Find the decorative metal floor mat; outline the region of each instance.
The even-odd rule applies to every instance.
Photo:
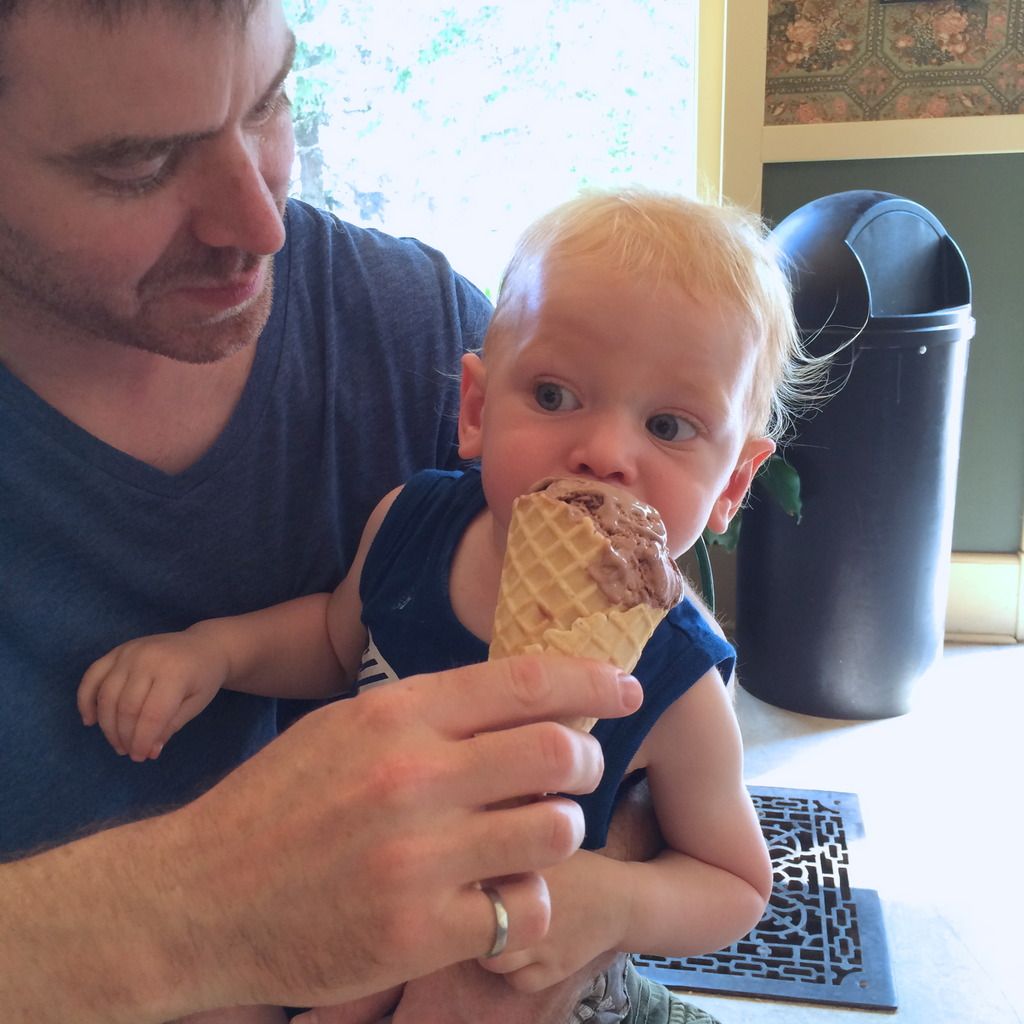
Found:
[[[897,1005],[887,941],[877,892],[850,887],[848,842],[864,835],[858,800],[854,794],[761,787],[749,787],[771,854],[774,870],[773,893],[764,917],[755,929],[734,945],[709,955],[680,959],[640,955],[634,958],[640,972],[668,986],[687,990],[893,1011]]]

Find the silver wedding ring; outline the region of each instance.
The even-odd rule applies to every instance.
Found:
[[[494,940],[491,948],[485,958],[494,958],[501,954],[507,946],[509,920],[507,911],[498,893],[493,887],[481,886],[481,890],[490,900],[493,907],[495,918],[495,927]]]

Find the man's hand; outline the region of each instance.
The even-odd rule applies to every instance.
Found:
[[[590,791],[601,777],[602,761],[597,742],[549,720],[561,706],[598,703],[620,716],[639,703],[638,683],[623,691],[616,671],[590,663],[536,658],[503,661],[389,685],[311,714],[186,811],[198,831],[214,830],[221,842],[209,845],[205,863],[192,855],[200,887],[217,889],[236,953],[220,948],[219,957],[255,968],[245,981],[259,1001],[296,1005],[327,1004],[377,990],[486,951],[494,941],[494,909],[477,885],[487,880],[497,888],[509,913],[509,949],[535,944],[548,930],[549,908],[546,887],[537,872],[570,856],[582,840],[584,821],[576,803],[551,797],[511,807],[508,802],[540,793]],[[280,891],[280,900],[254,902],[252,896],[269,863],[279,865],[270,887]],[[235,834],[249,837],[246,853],[227,850],[225,843]]]
[[[477,887],[482,881],[498,889],[510,917],[508,950],[537,944],[548,928],[549,900],[540,871],[571,856],[583,837],[579,806],[563,798],[523,799],[539,793],[592,791],[603,765],[597,741],[552,721],[580,716],[617,717],[632,713],[641,700],[640,684],[599,663],[547,657],[514,658],[392,684],[313,712],[192,804],[163,817],[114,829],[0,870],[0,920],[19,921],[19,929],[0,929],[0,1000],[9,1021],[146,1024],[217,1006],[256,1002],[300,1006],[343,1002],[485,953],[494,941],[493,904]]]

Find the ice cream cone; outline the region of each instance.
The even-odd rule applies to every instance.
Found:
[[[667,607],[622,595],[610,596],[602,567],[607,563],[612,544],[588,513],[541,490],[518,498],[514,506],[503,564],[489,659],[529,653],[555,653],[605,660],[628,672],[632,671],[653,631],[678,597],[678,588]],[[570,723],[589,732],[595,719]],[[670,559],[671,572],[678,573]],[[645,506],[646,514],[657,516]]]

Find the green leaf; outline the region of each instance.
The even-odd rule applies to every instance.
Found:
[[[754,481],[764,489],[768,496],[777,502],[786,514],[796,518],[798,525],[802,516],[802,502],[800,490],[800,480],[797,471],[780,456],[773,456],[765,462],[756,476]],[[734,516],[725,533],[719,534],[705,528],[703,534],[705,542],[708,546],[716,545],[730,552],[735,551],[739,541],[742,517],[742,510]]]
[[[802,502],[800,488],[800,479],[797,471],[780,456],[774,455],[766,461],[757,475],[756,480],[779,505],[786,514],[795,518],[798,525],[802,516]]]
[[[708,529],[704,530],[703,535],[705,542],[709,547],[713,545],[718,546],[729,552],[735,551],[739,540],[741,524],[741,516],[738,514],[733,517],[725,533],[716,533]]]

